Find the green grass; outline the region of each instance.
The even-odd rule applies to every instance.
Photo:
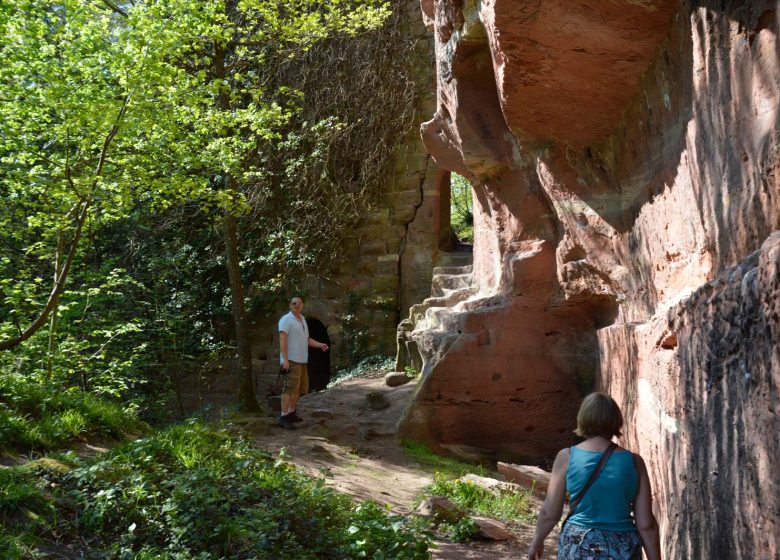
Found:
[[[467,463],[448,457],[435,454],[427,445],[421,443],[409,440],[404,440],[401,445],[405,452],[417,460],[426,468],[432,472],[437,472],[450,478],[458,478],[467,474],[475,474],[484,475],[484,470],[481,466]]]
[[[143,429],[143,425],[134,414],[124,409],[119,405],[96,396],[76,389],[65,389],[56,385],[49,385],[28,379],[18,374],[0,374],[0,451],[39,452],[63,448],[74,442],[99,437],[110,437],[117,438],[128,431]]]
[[[0,536],[0,558],[31,558],[34,543],[42,539],[76,557],[187,559],[251,558],[266,559],[291,558],[311,559],[390,558],[414,560],[429,558],[427,535],[406,518],[389,515],[381,506],[369,501],[358,504],[325,486],[324,482],[306,477],[300,471],[220,429],[197,422],[190,422],[129,442],[87,461],[70,456],[64,461],[39,460],[22,467],[0,470]]]
[[[534,521],[530,490],[522,490],[518,492],[507,492],[497,495],[472,483],[457,480],[467,474],[476,474],[482,476],[491,476],[479,465],[469,464],[450,458],[437,455],[429,448],[423,444],[411,441],[403,441],[402,445],[405,451],[434,473],[434,482],[424,489],[419,500],[435,495],[447,497],[465,511],[474,514],[498,519],[504,521],[512,521],[521,520],[527,522]]]
[[[518,492],[504,492],[496,494],[470,482],[448,478],[438,473],[434,476],[434,482],[423,490],[423,496],[446,496],[461,508],[473,514],[498,519],[505,522],[521,520],[525,522],[530,522],[534,520],[534,514],[532,509],[531,494],[530,490],[522,490]]]

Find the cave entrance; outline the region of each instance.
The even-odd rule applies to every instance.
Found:
[[[331,351],[324,352],[316,348],[309,348],[309,358],[307,367],[309,379],[309,385],[310,391],[320,391],[326,389],[331,377],[331,369],[330,359]],[[331,342],[326,327],[323,322],[315,318],[307,317],[306,320],[309,331],[309,336],[317,341],[326,343],[330,346]]]
[[[446,252],[471,252],[474,238],[473,209],[473,199],[472,188],[467,179],[454,172],[447,172],[441,176],[439,186],[438,238],[439,249]]]

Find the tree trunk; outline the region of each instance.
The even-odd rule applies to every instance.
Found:
[[[12,349],[28,339],[38,331],[46,322],[51,313],[58,308],[59,299],[61,295],[80,241],[82,231],[91,203],[91,199],[79,197],[82,201],[80,207],[76,229],[67,258],[59,275],[55,280],[54,287],[41,314],[34,321],[31,325],[16,337],[9,339],[0,342],[0,351]],[[118,133],[130,99],[129,95],[123,99],[119,112],[111,129],[104,139],[100,156],[93,176],[92,191],[94,191],[103,172],[109,149],[113,140]],[[78,202],[74,209],[79,209]]]
[[[57,297],[51,315],[49,326],[49,331],[47,353],[47,379],[51,380],[53,372],[53,357],[56,347],[56,333],[58,325],[58,309],[59,297]],[[58,231],[58,241],[55,255],[54,272],[53,278],[55,287],[61,272],[60,267],[64,246],[65,235],[63,230]]]
[[[239,261],[236,225],[236,220],[229,209],[224,212],[223,220],[228,272],[231,292],[233,316],[236,333],[240,377],[239,398],[239,405],[242,410],[254,412],[259,412],[260,408],[255,396],[252,371],[251,352],[249,341],[249,325],[244,302],[244,293]]]
[[[224,211],[223,222],[227,264],[231,293],[233,316],[237,342],[237,350],[239,361],[240,383],[238,399],[240,409],[252,412],[259,412],[260,408],[255,396],[252,371],[251,348],[249,342],[249,326],[244,301],[244,291],[241,275],[238,248],[236,218],[232,213],[232,209],[228,207]],[[225,50],[223,45],[216,44],[215,48],[214,67],[216,77],[225,80]],[[231,110],[230,96],[225,88],[221,88],[217,101],[218,107],[226,112]],[[228,172],[224,181],[224,186],[228,193],[233,194],[237,192],[235,176]]]

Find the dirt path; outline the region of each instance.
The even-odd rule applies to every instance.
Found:
[[[396,513],[406,514],[412,511],[415,500],[424,488],[433,481],[433,474],[402,449],[395,437],[397,422],[415,387],[415,382],[396,388],[386,387],[383,378],[363,378],[346,381],[334,388],[302,397],[297,412],[304,419],[294,431],[283,430],[270,418],[244,417],[236,420],[258,446],[277,454],[283,449],[289,460],[313,476],[325,474],[328,485],[357,499],[370,498],[391,508]],[[516,523],[509,527],[516,536],[516,540],[499,543],[474,542],[465,544],[437,542],[432,558],[440,560],[470,559],[475,560],[524,558],[533,532],[533,526]],[[390,405],[382,410],[372,410],[366,398],[369,393],[380,393]],[[548,553],[545,558],[555,558],[555,534],[548,539]]]

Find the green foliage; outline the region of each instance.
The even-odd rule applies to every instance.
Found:
[[[434,472],[434,482],[423,490],[421,498],[437,495],[449,497],[457,506],[472,513],[508,521],[519,519],[533,523],[533,516],[531,500],[531,491],[507,492],[497,495],[472,483],[457,480],[467,474],[485,475],[483,469],[480,465],[472,465],[450,458],[437,455],[423,444],[407,440],[401,443],[406,452]],[[465,535],[467,527],[463,526],[455,531]]]
[[[413,519],[408,519],[401,516],[389,516],[376,502],[366,501],[353,508],[354,515],[347,530],[350,541],[348,547],[348,558],[371,558],[376,560],[393,559],[426,559],[431,557],[428,551],[429,543],[422,525]]]
[[[363,359],[354,366],[342,369],[337,371],[329,383],[328,388],[334,387],[348,380],[361,377],[382,375],[393,367],[395,363],[395,358],[386,356],[370,356]]]
[[[64,389],[60,386],[37,382],[17,374],[0,375],[0,450],[39,451],[62,448],[76,441],[82,441],[92,437],[117,437],[129,430],[139,430],[143,428],[133,412],[78,389]]]
[[[454,480],[441,473],[436,473],[432,484],[426,487],[422,493],[426,496],[446,496],[463,509],[480,515],[507,521],[522,519],[529,522],[533,520],[532,506],[530,498],[530,491],[494,493],[468,481]]]
[[[404,372],[407,378],[414,379],[420,376],[421,372],[414,367],[414,366],[409,365],[404,368]]]
[[[455,173],[451,173],[450,180],[451,181],[450,192],[451,225],[455,234],[461,242],[470,243],[474,242],[472,188],[469,182],[463,177]]]
[[[359,363],[363,360],[371,358],[367,354],[369,332],[365,325],[362,326],[356,315],[361,304],[361,300],[360,296],[354,293],[348,293],[346,297],[346,313],[341,316],[342,332],[342,352],[346,354],[347,362],[352,364]]]
[[[0,341],[16,336],[40,313],[53,286],[52,278],[73,244],[79,208],[87,207],[84,231],[65,290],[52,314],[53,322],[14,351],[0,354],[0,369],[111,397],[137,409],[146,418],[162,418],[173,372],[232,350],[226,325],[231,319],[222,242],[215,234],[215,217],[225,209],[247,219],[240,220],[244,281],[252,284],[247,304],[253,314],[265,312],[293,274],[327,267],[339,252],[343,235],[382,186],[394,150],[411,124],[415,91],[410,76],[412,43],[399,37],[403,8],[390,9],[382,0],[335,0],[281,5],[258,0],[235,3],[177,1],[124,3],[28,0],[0,8],[0,99],[0,238]],[[355,329],[349,352],[358,361],[368,333]],[[355,60],[354,64],[329,64],[333,60]],[[227,189],[227,177],[235,178],[235,189]],[[391,111],[366,111],[373,104]]]
[[[414,525],[399,517],[391,516],[372,501],[354,505],[350,499],[327,488],[321,480],[311,480],[291,466],[225,433],[198,423],[186,423],[147,438],[125,444],[90,461],[79,461],[71,471],[38,470],[39,483],[50,488],[47,495],[29,485],[20,467],[6,470],[0,486],[5,489],[0,505],[3,532],[8,536],[8,548],[43,537],[74,553],[119,558],[215,559],[220,558],[391,558],[415,560],[429,558],[427,537]],[[21,527],[8,522],[26,517],[32,521]],[[50,514],[53,507],[60,513],[54,519]],[[25,502],[17,496],[29,495]]]
[[[469,541],[478,533],[478,527],[476,523],[472,518],[464,517],[453,523],[442,523],[438,526],[439,530],[448,535],[451,541],[457,543]]]

